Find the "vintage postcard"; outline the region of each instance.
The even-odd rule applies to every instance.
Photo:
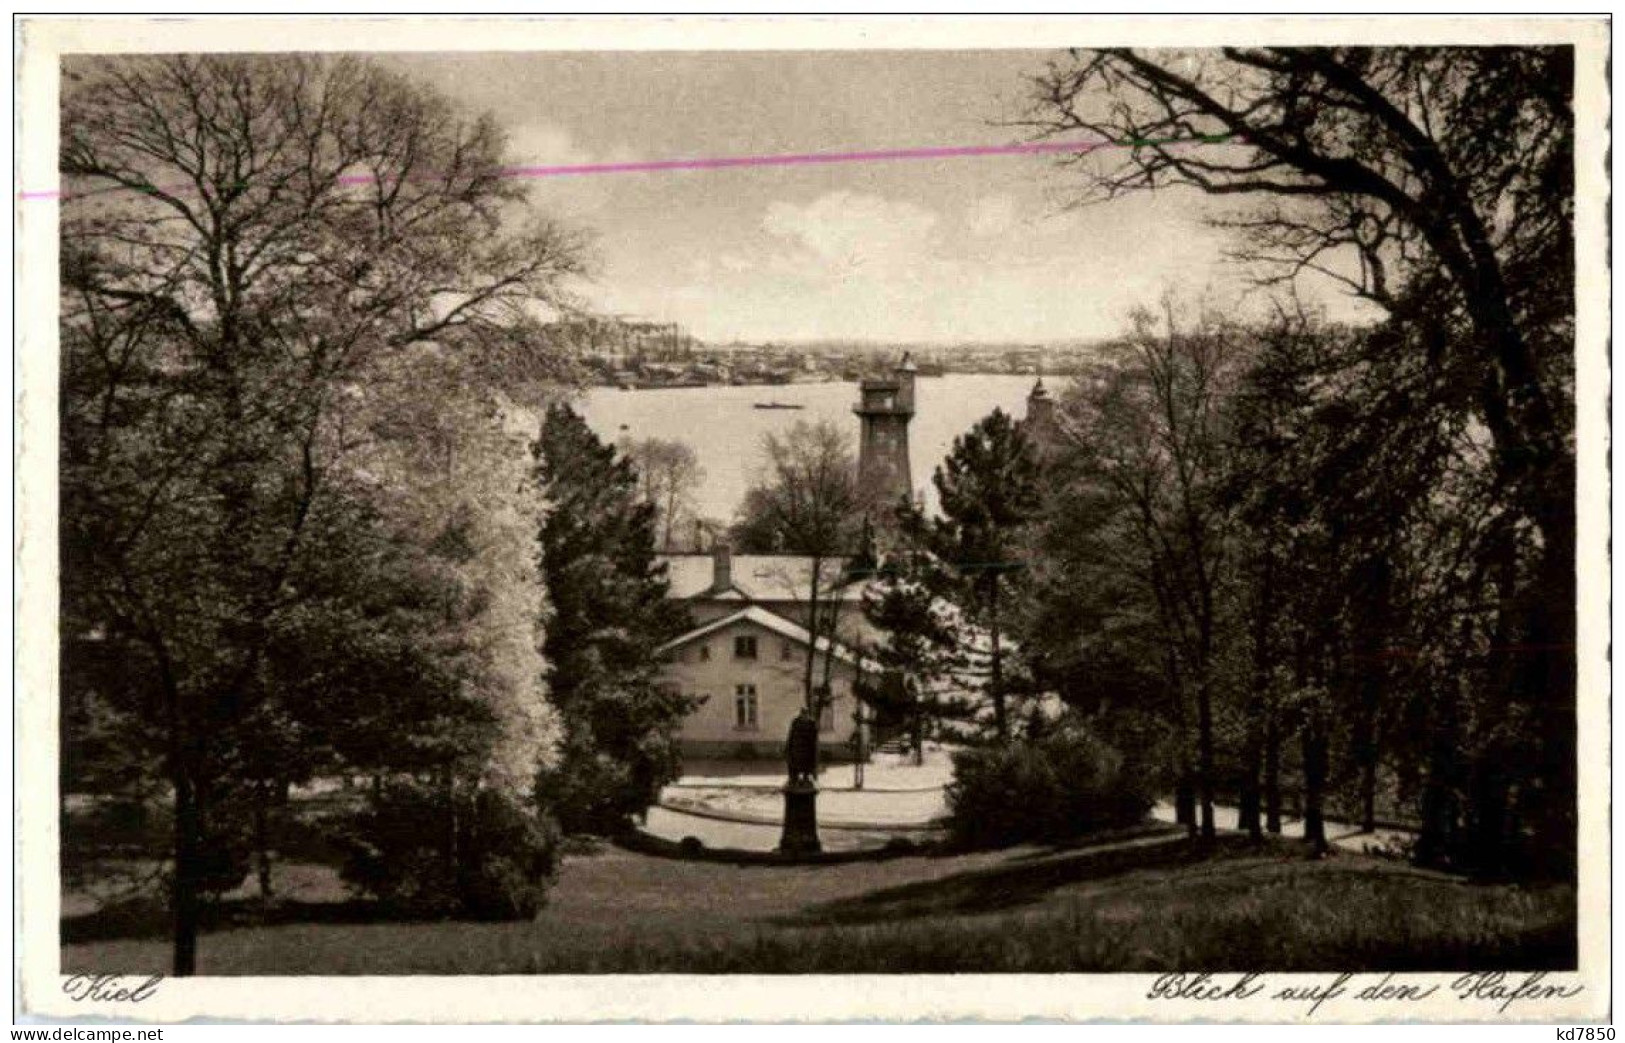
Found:
[[[35,1019],[479,1022],[1599,1022],[1611,1012],[1607,465],[1608,26],[1604,18],[184,18],[21,20],[17,174],[17,775],[20,1013]]]

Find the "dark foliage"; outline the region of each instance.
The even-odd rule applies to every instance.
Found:
[[[1150,810],[1155,792],[1144,778],[1126,770],[1123,756],[1085,727],[1073,724],[1034,741],[960,751],[954,755],[954,778],[947,790],[950,832],[957,843],[967,847],[994,847],[1023,842],[1056,842],[1141,821]]]
[[[344,880],[394,913],[415,916],[457,916],[487,920],[530,919],[545,905],[547,888],[556,874],[561,838],[552,819],[490,789],[450,795],[444,787],[404,784],[391,785],[345,828],[350,852],[341,872]]]
[[[550,511],[540,527],[540,559],[550,604],[544,620],[544,646],[552,702],[563,718],[566,734],[558,763],[539,777],[537,795],[553,809],[568,832],[616,833],[651,804],[662,787],[680,774],[675,731],[694,701],[659,684],[657,649],[687,628],[687,612],[667,598],[668,580],[655,552],[656,511],[639,493],[638,478],[627,458],[599,440],[569,406],[557,403],[548,409],[534,453]]]
[[[932,476],[941,501],[942,516],[906,527],[932,556],[949,566],[957,579],[944,590],[963,618],[987,635],[986,649],[976,652],[977,687],[992,711],[992,732],[1000,742],[1012,737],[1010,702],[1013,689],[1004,644],[1013,591],[1026,585],[1024,558],[1029,527],[1041,508],[1039,459],[1022,426],[998,408],[954,441],[950,454]]]
[[[1186,525],[1145,559],[1144,582],[1161,608],[1205,586],[1213,596],[1193,650],[1165,638],[1148,641],[1146,662],[1163,661],[1176,724],[1186,685],[1213,703],[1195,773],[1206,798],[1220,773],[1237,779],[1244,826],[1256,833],[1279,823],[1283,785],[1299,786],[1310,833],[1320,843],[1320,810],[1343,802],[1366,824],[1401,802],[1422,826],[1419,861],[1489,876],[1574,875],[1576,860],[1574,284],[1574,51],[1568,47],[1231,48],[1179,52],[1115,49],[1072,51],[1034,79],[1032,126],[1042,134],[1092,133],[1145,145],[1068,157],[1086,201],[1175,186],[1194,187],[1231,203],[1218,220],[1260,285],[1282,289],[1279,321],[1250,335],[1252,357],[1221,416],[1233,436],[1187,442],[1222,464],[1203,510],[1219,524],[1206,577],[1174,566],[1201,530]],[[1291,297],[1305,272],[1332,279],[1382,312],[1382,321],[1363,330],[1328,330]],[[1073,654],[1144,629],[1102,596],[1104,620],[1084,627]],[[1065,508],[1070,527],[1110,546],[1110,514],[1080,496]],[[1095,456],[1135,443],[1118,428],[1092,441]],[[1169,331],[1171,358],[1195,358]]]

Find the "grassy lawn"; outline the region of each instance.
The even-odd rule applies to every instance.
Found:
[[[221,926],[201,939],[200,972],[208,975],[676,972],[1087,972],[1193,970],[1553,969],[1574,966],[1576,919],[1573,887],[1483,886],[1349,853],[1312,863],[1290,842],[1258,848],[1231,837],[1206,852],[1177,837],[1156,837],[1101,850],[1022,847],[996,852],[823,866],[739,866],[662,859],[612,848],[567,859],[548,908],[532,923],[380,922],[365,904],[344,901],[335,881],[320,901],[322,867],[289,867],[303,882],[303,900],[283,906],[273,923]],[[63,972],[150,973],[166,970],[168,952],[160,927],[90,917],[64,921]]]

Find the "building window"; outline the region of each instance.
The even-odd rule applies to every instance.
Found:
[[[752,684],[741,684],[736,686],[735,706],[736,716],[736,729],[753,730],[758,727],[758,700],[756,686]]]
[[[701,644],[698,649],[700,661],[709,661],[710,657],[709,644]]]
[[[795,656],[795,649],[793,643],[789,641],[783,641],[781,644],[781,660],[792,660]]]
[[[753,636],[736,636],[734,644],[734,655],[736,659],[749,659],[753,660],[757,658],[757,638]]]

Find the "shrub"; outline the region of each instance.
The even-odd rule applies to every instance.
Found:
[[[342,878],[361,892],[374,897],[391,910],[404,915],[434,917],[459,916],[490,920],[528,919],[545,905],[546,889],[556,874],[560,836],[555,822],[514,799],[485,788],[449,801],[443,789],[418,785],[395,785],[384,790],[353,822]]]
[[[947,788],[950,836],[962,846],[991,847],[1031,841],[1050,842],[1141,822],[1153,804],[1153,792],[1145,779],[1125,770],[1123,756],[1083,726],[1070,725],[1037,740],[1005,746],[965,750],[954,755],[954,778]]]
[[[565,834],[561,839],[560,852],[561,856],[570,857],[590,857],[602,854],[607,846],[605,838],[590,834]]]
[[[217,832],[205,832],[199,840],[197,856],[197,885],[200,892],[211,898],[217,898],[240,887],[248,875],[251,867],[251,852],[243,838]]]
[[[119,795],[84,797],[62,814],[60,822],[63,872],[71,876],[105,858],[166,859],[172,851],[171,820],[168,810],[142,798]]]
[[[553,810],[564,830],[571,834],[615,835],[623,831],[634,816],[643,814],[651,799],[637,783],[629,766],[604,754],[590,752],[568,746],[556,767],[543,769],[538,775],[535,790],[538,803]]]

